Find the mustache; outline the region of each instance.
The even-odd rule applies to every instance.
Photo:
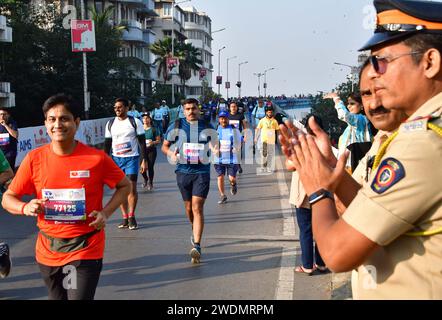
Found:
[[[376,108],[377,109],[371,110],[369,112],[369,114],[373,116],[374,115],[388,113],[390,113],[390,110],[386,109],[384,106],[380,106]]]

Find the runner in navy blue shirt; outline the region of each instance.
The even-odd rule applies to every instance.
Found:
[[[162,149],[162,151],[168,156],[169,162],[177,164],[176,170],[177,184],[183,198],[186,214],[192,226],[192,235],[191,240],[193,247],[190,252],[191,259],[192,263],[196,264],[200,263],[201,253],[201,241],[204,225],[204,204],[209,192],[210,184],[210,164],[209,149],[211,149],[211,138],[217,139],[216,132],[211,124],[199,119],[199,114],[198,101],[195,99],[186,99],[183,104],[184,108],[185,119],[180,119],[168,127]]]

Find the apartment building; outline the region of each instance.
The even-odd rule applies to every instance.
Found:
[[[11,90],[9,82],[2,82],[2,79],[0,79],[0,107],[15,107],[15,94]],[[7,43],[12,43],[12,29],[7,26],[7,20],[5,16],[0,16],[0,42]],[[0,75],[2,71],[4,70],[0,70]],[[1,68],[3,68],[0,63]]]

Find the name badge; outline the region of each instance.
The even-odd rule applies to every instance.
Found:
[[[231,141],[229,140],[220,140],[220,152],[223,153],[230,152],[231,150]]]
[[[67,224],[74,224],[86,221],[87,218],[86,213],[86,205],[85,189],[42,189],[42,197],[49,200],[45,203],[45,210],[44,219],[49,222]]]
[[[1,134],[0,135],[0,146],[4,146],[9,145],[10,137],[9,133],[3,133]]]
[[[183,146],[183,152],[188,162],[194,163],[198,163],[199,159],[200,151],[204,151],[204,144],[194,143],[184,143]]]
[[[132,151],[132,147],[130,142],[127,142],[123,143],[115,145],[114,150],[115,148],[115,154],[117,155],[121,155],[129,153]]]
[[[70,178],[75,179],[86,178],[90,178],[90,171],[88,170],[85,170],[81,171],[70,171]]]
[[[236,128],[239,129],[240,123],[240,121],[238,120],[230,120],[229,123],[230,124]]]

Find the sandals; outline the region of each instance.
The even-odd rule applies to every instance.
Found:
[[[301,266],[296,266],[294,270],[296,274],[297,273],[302,274],[302,275],[311,276],[313,274],[314,270],[313,268],[311,271],[306,271],[308,270],[304,268],[304,267],[300,265]]]
[[[328,273],[329,271],[329,269],[325,266],[320,266],[316,264],[314,266],[315,271],[316,270],[318,270],[318,272],[323,273]]]

